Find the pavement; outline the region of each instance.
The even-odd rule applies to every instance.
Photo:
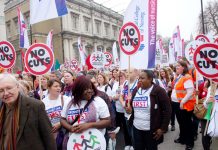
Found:
[[[185,150],[185,145],[178,144],[174,143],[174,139],[177,139],[179,134],[178,125],[177,123],[176,128],[176,130],[175,131],[171,131],[169,130],[166,134],[165,132],[164,138],[164,142],[162,143],[158,146],[158,150]],[[124,143],[122,131],[121,129],[117,136],[117,141],[116,150],[124,150]],[[201,136],[200,129],[199,127],[198,138],[195,142],[195,144],[193,150],[203,150],[203,147],[201,141]],[[218,150],[218,138],[213,138],[211,148],[211,150]],[[169,128],[170,130],[170,127]]]

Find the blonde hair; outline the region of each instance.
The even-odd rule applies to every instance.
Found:
[[[103,85],[109,84],[108,83],[108,79],[104,73],[100,73],[96,76],[98,77],[99,75],[103,77],[104,80]]]

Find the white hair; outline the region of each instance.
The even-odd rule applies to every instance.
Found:
[[[14,75],[7,73],[4,73],[0,74],[0,82],[5,81],[3,82],[7,81],[11,81],[16,84],[18,84],[18,82]]]

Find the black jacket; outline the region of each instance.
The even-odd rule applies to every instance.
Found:
[[[165,90],[158,85],[157,84],[153,84],[153,88],[150,94],[150,102],[151,106],[150,113],[150,129],[153,133],[154,132],[158,129],[165,131],[167,130],[170,121],[171,115],[171,108],[170,99],[167,94]],[[138,88],[136,87],[133,92],[132,96],[131,105],[135,95],[138,90]],[[132,112],[131,121],[131,125],[134,119],[134,110],[132,106]],[[163,138],[161,138],[160,142],[162,142]]]

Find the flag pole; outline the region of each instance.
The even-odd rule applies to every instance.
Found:
[[[65,56],[64,51],[64,47],[63,34],[63,23],[62,19],[63,21],[62,17],[60,17],[61,21],[61,38],[62,52],[63,58],[63,62],[65,62]]]
[[[23,53],[22,50],[22,48],[20,48],[20,52],[21,60],[21,64],[24,64],[22,53]],[[21,65],[22,66],[21,69],[23,73],[24,70],[23,65]]]
[[[200,90],[198,88],[199,85],[198,84],[198,78],[199,74],[197,70],[196,71],[196,80],[195,78],[196,82],[195,80],[196,84],[196,91]],[[198,94],[196,94],[196,104],[198,104],[199,100]]]
[[[32,25],[30,23],[30,45],[32,45]]]
[[[41,80],[42,76],[40,74],[39,77],[39,91],[40,95],[39,93],[40,97],[40,101],[42,101],[42,96],[43,92],[42,89]]]
[[[130,55],[128,55],[128,96],[126,97],[128,97],[126,101],[126,107],[130,106],[129,105],[129,99],[128,99],[130,96],[131,95],[130,90]]]

